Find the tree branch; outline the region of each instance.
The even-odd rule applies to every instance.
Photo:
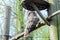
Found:
[[[57,11],[53,13],[49,16],[48,15],[47,19],[50,19],[59,14],[60,14],[60,10]]]
[[[22,34],[18,34],[11,38],[10,40],[16,40],[24,36],[24,32],[20,33]],[[38,27],[35,27],[34,25],[34,29],[29,32],[29,33],[35,30],[44,25],[46,25],[42,23],[41,25],[39,22]]]
[[[11,40],[16,40],[24,36],[24,31],[23,33],[15,35],[15,36],[10,39]],[[48,15],[48,19],[50,19],[59,14],[60,14],[60,10],[57,11],[53,13],[49,16]],[[39,28],[40,27],[46,25],[42,23],[43,24],[39,23],[38,26],[38,27],[33,26],[36,27],[34,29],[29,32],[31,32]]]
[[[31,3],[33,8],[34,8],[39,16],[43,19],[46,24],[50,26],[50,24],[47,20],[46,18],[45,20],[45,18],[41,13],[40,11],[34,3]]]

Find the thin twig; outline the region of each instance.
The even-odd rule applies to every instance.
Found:
[[[57,11],[53,13],[49,16],[48,15],[48,19],[50,19],[59,14],[60,14],[60,10]]]
[[[41,13],[40,11],[34,3],[31,3],[33,8],[37,11],[37,14],[45,21],[43,22],[47,22],[45,23],[50,26],[50,24],[47,20],[46,18],[45,20],[45,18]]]

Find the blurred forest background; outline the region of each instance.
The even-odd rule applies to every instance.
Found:
[[[3,36],[5,36],[9,37],[9,39],[18,34],[23,32],[27,21],[28,14],[28,10],[24,9],[21,4],[22,0],[0,0],[0,40],[5,40]],[[36,30],[35,30],[29,34],[29,35],[25,40],[50,40],[50,35],[49,26],[47,25],[45,25],[41,27]],[[54,40],[58,40],[59,38],[59,36],[58,36],[60,32],[59,31],[59,25],[60,27],[59,22],[60,24],[59,20],[59,16],[55,16],[57,17],[54,17],[52,21],[53,29],[54,33],[53,31],[54,34],[52,35],[54,38]],[[51,5],[50,13],[52,13],[56,11],[57,10],[59,10],[60,6],[59,7],[60,3],[60,0],[46,0],[52,4],[54,5]],[[41,11],[45,17],[48,17],[48,14],[46,10],[43,10]],[[24,38],[23,37],[18,40],[24,40]],[[58,32],[57,30],[58,28]],[[59,2],[59,3],[58,4],[58,2]],[[45,13],[45,14],[44,15],[44,13]],[[50,15],[50,14],[49,13],[49,15]],[[42,22],[43,22],[43,21],[42,20]],[[58,35],[57,36],[57,34],[58,34]]]

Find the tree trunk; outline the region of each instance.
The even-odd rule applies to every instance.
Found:
[[[50,40],[58,40],[57,31],[57,25],[58,17],[56,16],[53,18],[52,19],[51,26],[49,27],[50,31]],[[55,12],[57,9],[57,0],[48,0],[50,4],[49,16],[50,14],[51,16],[51,13]]]
[[[9,40],[9,31],[10,23],[11,11],[11,7],[10,6],[6,6],[6,12],[4,25],[4,29],[3,36],[3,40]]]

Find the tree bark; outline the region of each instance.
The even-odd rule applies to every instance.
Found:
[[[11,11],[11,7],[10,6],[6,6],[6,12],[4,25],[4,29],[3,36],[3,40],[9,40],[9,31],[10,23]]]

